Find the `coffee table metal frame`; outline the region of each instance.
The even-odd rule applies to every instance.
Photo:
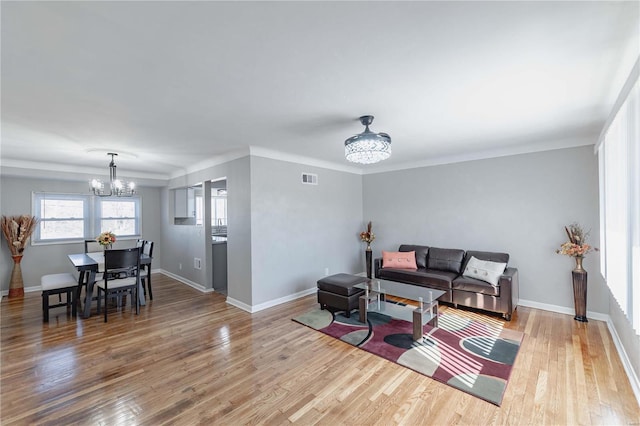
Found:
[[[408,284],[379,279],[370,279],[362,283],[357,284],[353,287],[365,290],[365,294],[359,297],[359,322],[367,323],[367,312],[377,312],[395,318],[413,322],[413,341],[420,341],[423,336],[423,326],[430,322],[434,327],[438,326],[438,299],[446,292]],[[409,307],[387,302],[386,295],[394,296],[418,302],[418,307],[412,310]]]

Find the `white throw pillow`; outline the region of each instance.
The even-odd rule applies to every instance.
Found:
[[[465,276],[481,280],[489,283],[495,286],[497,285],[500,277],[503,273],[507,264],[505,263],[496,262],[480,260],[472,256],[467,265],[463,274]]]

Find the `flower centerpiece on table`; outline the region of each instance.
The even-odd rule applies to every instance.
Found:
[[[592,251],[596,251],[599,250],[586,242],[589,235],[590,231],[585,232],[581,226],[575,222],[570,225],[564,227],[569,240],[561,245],[560,249],[556,249],[556,253],[570,256],[576,258],[577,269],[582,269],[582,260],[584,256]]]
[[[360,233],[360,237],[361,241],[363,241],[367,243],[367,250],[371,250],[370,244],[374,241],[375,237],[375,235],[372,231],[372,223],[373,222],[369,221],[367,226],[367,230]]]
[[[97,242],[102,246],[106,247],[107,246],[111,246],[115,241],[116,243],[116,236],[110,231],[105,231],[100,234],[96,239]]]

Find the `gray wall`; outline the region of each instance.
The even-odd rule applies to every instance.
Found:
[[[573,148],[368,175],[364,176],[364,219],[372,220],[377,238],[373,246],[377,257],[381,250],[396,250],[401,243],[420,244],[438,247],[508,252],[511,256],[509,264],[519,269],[520,285],[520,298],[541,304],[554,305],[573,309],[571,271],[575,264],[572,258],[556,254],[555,250],[567,239],[562,227],[576,221],[591,231],[590,242],[599,242],[598,172],[597,161],[591,146]],[[592,253],[585,259],[584,266],[589,273],[588,310],[605,314],[609,311],[609,294],[600,275],[598,255]]]
[[[377,256],[382,249],[395,250],[400,243],[422,243],[433,246],[500,251],[511,253],[511,264],[520,270],[521,298],[538,303],[573,308],[570,280],[572,259],[555,254],[555,250],[565,239],[562,227],[575,220],[592,230],[592,242],[598,242],[598,203],[597,162],[591,147],[574,148],[362,176],[254,156],[241,158],[172,180],[169,189],[226,176],[229,193],[228,291],[230,297],[252,306],[309,289],[324,272],[358,272],[364,269],[362,252],[364,245],[358,241],[357,234],[368,220],[372,220],[377,239],[372,245]],[[210,274],[205,266],[200,272],[193,268],[193,257],[208,258],[209,240],[203,227],[173,225],[170,213],[173,200],[168,189],[141,187],[144,238],[156,241],[154,265],[206,287],[210,286]],[[6,215],[31,213],[31,191],[86,192],[86,182],[2,177],[1,213]],[[68,271],[66,253],[83,251],[80,243],[28,247],[23,262],[25,286],[38,286],[41,274]],[[597,255],[592,254],[584,262],[589,274],[588,310],[609,313],[609,294],[600,277]],[[1,289],[7,290],[12,263],[4,241],[0,263]],[[299,178],[302,172],[318,173],[319,186],[302,185]]]
[[[207,253],[201,243],[209,240],[203,227],[173,224],[171,188],[188,186],[222,177],[227,178],[228,224],[227,231],[228,285],[228,297],[252,307],[314,288],[318,278],[324,276],[325,268],[331,272],[362,272],[363,246],[356,237],[362,226],[362,178],[358,175],[254,156],[248,156],[173,179],[163,193],[163,210],[170,213],[163,215],[164,243],[166,247],[163,260],[164,269],[209,289],[210,265],[201,271],[193,270],[193,257],[206,257]],[[315,186],[301,184],[302,171],[319,174],[319,185]],[[180,262],[183,267],[181,271],[177,266]]]
[[[330,274],[341,272],[353,273],[363,271],[364,247],[357,237],[362,228],[362,179],[360,175],[302,165],[294,163],[253,156],[251,160],[252,285],[253,289],[252,306],[316,287],[316,281],[323,276],[327,267]],[[318,174],[318,185],[305,185],[300,182],[303,171]]]
[[[88,193],[88,183],[47,179],[33,179],[21,177],[13,177],[4,175],[1,177],[0,214],[7,215],[32,214],[32,192]],[[67,254],[84,252],[84,243],[67,243],[58,244],[33,246],[29,244],[25,250],[25,255],[21,263],[24,283],[25,288],[30,287],[39,287],[41,275],[72,271],[72,266],[68,259]],[[160,189],[151,187],[137,187],[142,201],[142,238],[157,242],[161,241],[160,212]],[[0,236],[0,290],[8,290],[11,272],[13,264],[4,236]],[[152,265],[154,269],[163,267],[160,260],[163,249],[162,245],[156,243],[154,247],[154,260]],[[117,246],[135,246],[135,240],[117,242]]]
[[[223,177],[227,179],[228,238],[227,249],[228,296],[245,304],[251,305],[251,220],[250,157],[246,156],[171,180],[168,187],[163,190],[162,208],[163,240],[166,247],[163,258],[164,270],[187,279],[207,289],[211,289],[211,247],[210,228],[201,226],[177,225],[173,224],[173,196],[171,189],[188,186]],[[204,261],[202,270],[194,270],[193,257],[199,257]],[[182,271],[178,266],[182,263]]]

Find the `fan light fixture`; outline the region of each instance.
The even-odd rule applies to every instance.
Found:
[[[118,179],[116,175],[116,166],[113,157],[119,155],[116,153],[106,153],[111,156],[111,161],[109,165],[110,174],[109,185],[109,191],[105,193],[105,182],[98,179],[93,179],[90,183],[93,194],[102,197],[116,196],[119,197],[129,197],[135,194],[135,184],[132,182],[124,182]]]
[[[368,115],[359,117],[360,122],[365,126],[365,131],[357,135],[350,138],[345,141],[345,155],[347,160],[351,162],[363,164],[372,164],[389,158],[391,154],[391,139],[389,135],[385,133],[374,133],[369,130],[369,126],[375,117]]]

